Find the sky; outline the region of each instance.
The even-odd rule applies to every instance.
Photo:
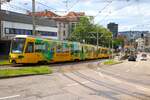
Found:
[[[119,26],[119,31],[137,31],[135,30],[142,31],[150,31],[150,0],[35,0],[36,2],[36,11],[41,11],[46,9],[49,10],[53,11],[58,14],[60,15],[64,15],[68,12],[70,11],[83,12],[88,16],[94,16],[94,23],[97,24],[107,27],[107,24],[111,22],[114,22],[118,24]],[[32,0],[11,0],[11,2],[3,4],[2,7],[2,9],[18,12],[22,13],[26,13],[28,9],[30,12],[32,8]]]

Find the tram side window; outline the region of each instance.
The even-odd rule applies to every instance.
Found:
[[[107,54],[107,50],[103,49],[102,52],[103,54]]]
[[[32,42],[28,42],[26,49],[26,53],[33,53],[34,51],[34,43]]]
[[[46,50],[46,45],[43,43],[37,43],[39,44],[35,44],[35,52],[42,52]]]
[[[69,51],[69,47],[67,43],[63,43],[63,45],[62,50],[63,48],[62,52],[64,53],[68,53]]]
[[[57,53],[61,53],[62,52],[62,48],[61,44],[58,44],[56,48]]]

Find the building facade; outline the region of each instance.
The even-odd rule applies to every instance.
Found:
[[[144,39],[145,37],[145,50],[146,52],[150,52],[150,33],[146,34],[148,35],[145,35]]]
[[[107,27],[109,30],[110,31],[113,33],[113,37],[116,38],[118,34],[118,24],[114,23],[109,23],[107,26]]]
[[[141,38],[143,33],[144,37],[145,36],[150,33],[147,31],[123,31],[118,33],[121,35],[123,35],[127,37],[127,40],[136,39]]]
[[[85,13],[83,12],[70,12],[66,15],[64,16],[60,16],[56,14],[53,12],[45,10],[45,11],[40,12],[36,12],[35,15],[36,16],[43,18],[52,19],[50,20],[55,20],[57,24],[58,30],[58,34],[59,40],[66,40],[70,35],[73,31],[73,30],[75,27],[77,22],[79,22],[80,17],[85,16]],[[26,14],[31,16],[33,14],[31,13]]]
[[[33,35],[32,32],[32,17],[30,16],[26,16],[28,15],[12,12],[3,10],[1,11],[0,12],[1,25],[0,38],[0,55],[4,54],[8,54],[9,52],[10,42],[12,38],[16,35]],[[58,29],[55,21],[53,20],[49,20],[36,18],[36,35],[47,38],[54,39],[58,39]]]
[[[144,51],[145,47],[145,39],[143,38],[139,38],[137,39],[136,40],[137,46],[137,50],[140,51]]]

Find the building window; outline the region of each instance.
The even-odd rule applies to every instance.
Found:
[[[76,26],[76,23],[72,23],[71,26],[71,34],[73,32]]]
[[[63,36],[66,36],[66,33],[64,29],[63,34]]]
[[[15,29],[11,28],[13,29],[10,29],[10,34],[15,34]]]
[[[25,35],[32,35],[32,30],[21,29],[9,28],[5,28],[4,31],[5,29],[5,34],[12,34]],[[57,32],[45,31],[37,31],[40,35],[45,36],[57,36]]]
[[[59,23],[59,27],[61,27],[61,23]]]
[[[63,24],[64,26],[63,27],[65,28],[65,23]]]
[[[9,34],[10,32],[9,33],[9,28],[5,28],[5,34]]]

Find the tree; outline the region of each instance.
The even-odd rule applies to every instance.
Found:
[[[124,38],[122,37],[118,37],[114,39],[113,42],[114,47],[116,50],[119,46],[123,47],[124,43]]]
[[[112,33],[102,26],[101,26],[97,24],[93,24],[91,20],[87,17],[81,17],[79,23],[77,23],[76,27],[75,27],[73,32],[72,32],[70,37],[69,40],[74,41],[82,42],[83,44],[83,42],[95,45],[97,44],[97,32],[98,34],[99,41],[98,41],[100,45],[103,45],[108,47],[109,46],[111,39],[111,37]],[[108,41],[109,39],[110,41]]]
[[[79,23],[77,23],[76,28],[75,26],[74,30],[71,35],[70,39],[73,40],[81,42],[83,42],[83,40],[84,40],[88,37],[88,33],[92,30],[92,25],[88,17],[81,17]]]

